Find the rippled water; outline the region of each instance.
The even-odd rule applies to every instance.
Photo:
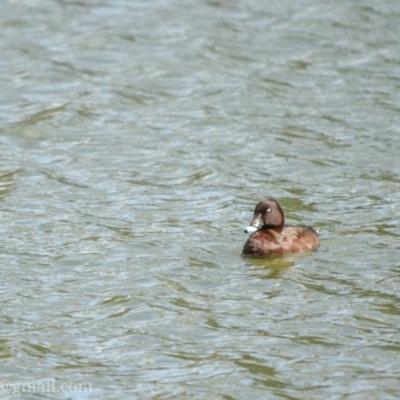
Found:
[[[0,389],[2,398],[185,399],[396,399],[400,397],[399,204],[400,162],[400,49],[398,27],[400,4],[396,1],[330,2],[304,1],[162,1],[94,0],[85,2],[32,0],[8,1],[1,4],[0,59],[0,216],[1,284]],[[287,221],[322,227],[321,248],[318,252],[259,260],[241,259],[240,252],[247,237],[242,230],[249,223],[255,203],[267,195],[278,198],[286,212]]]

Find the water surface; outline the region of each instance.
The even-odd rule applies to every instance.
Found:
[[[0,389],[4,398],[183,399],[397,399],[400,395],[399,209],[400,155],[400,45],[398,39],[399,3],[388,0],[382,2],[252,1],[158,1],[96,0],[85,2],[36,0],[4,3],[1,7],[0,60],[0,212],[1,286]],[[242,230],[250,221],[255,204],[266,195],[278,198],[289,222],[322,227],[321,248],[318,252],[260,260],[242,259],[239,254],[247,237]]]

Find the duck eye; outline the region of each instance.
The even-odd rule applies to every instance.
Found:
[[[272,212],[271,211],[271,208],[268,207],[266,211],[268,213]]]

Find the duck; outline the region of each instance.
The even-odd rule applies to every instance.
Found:
[[[313,228],[309,226],[301,225],[294,226],[286,225],[283,211],[276,199],[269,197],[262,200],[256,205],[253,218],[249,226],[243,230],[246,233],[252,233],[243,247],[242,256],[257,257],[261,257],[269,255],[275,255],[301,253],[317,249],[320,245],[319,234],[319,230]]]

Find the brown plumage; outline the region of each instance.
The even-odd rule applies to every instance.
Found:
[[[272,198],[266,198],[258,203],[255,208],[253,219],[249,227],[245,229],[245,233],[254,232],[247,241],[244,246],[242,255],[247,256],[260,257],[271,254],[282,254],[299,253],[309,251],[318,248],[320,245],[318,233],[315,229],[307,226],[284,226],[284,214],[280,206],[276,200]]]

